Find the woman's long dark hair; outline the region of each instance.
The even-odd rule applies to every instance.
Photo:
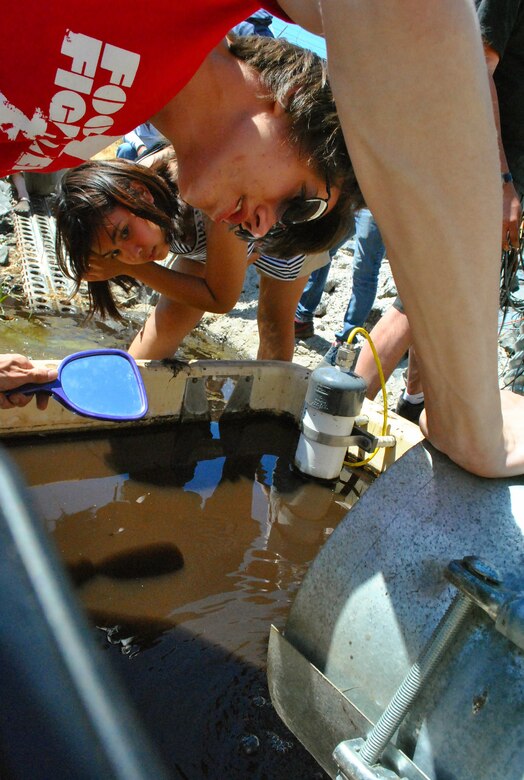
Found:
[[[102,161],[89,161],[66,172],[59,185],[54,200],[54,210],[57,226],[56,248],[59,265],[64,274],[75,281],[77,291],[89,265],[89,261],[98,231],[105,223],[107,214],[119,205],[130,210],[135,215],[153,222],[161,227],[169,244],[175,236],[190,236],[194,230],[191,207],[181,200],[178,193],[175,158],[173,154],[149,168],[122,160]],[[129,276],[119,276],[110,281],[88,282],[90,317],[97,313],[103,318],[111,317],[122,320],[111,288],[113,283],[126,292],[141,284]],[[141,198],[135,186],[136,182],[146,187],[153,196],[153,203]]]

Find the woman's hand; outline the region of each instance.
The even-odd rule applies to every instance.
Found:
[[[16,393],[5,395],[5,391],[11,391],[24,384],[37,382],[44,383],[55,380],[57,376],[57,370],[43,367],[36,367],[24,356],[17,354],[0,355],[0,409],[11,409],[15,407],[22,407],[30,403],[33,396]],[[48,394],[37,394],[37,407],[42,410],[48,406]]]
[[[117,263],[118,274],[132,275],[136,279],[171,300],[203,312],[223,313],[229,311],[235,304],[241,292],[247,265],[247,245],[232,232],[230,226],[224,223],[219,224],[208,221],[206,225],[207,248],[206,253],[206,264],[200,263],[183,256],[177,258],[174,266],[167,268],[156,262],[127,265]],[[96,281],[109,278],[108,274],[96,277]],[[105,271],[106,258],[101,263]],[[116,262],[111,259],[111,267]]]
[[[91,282],[105,281],[120,275],[129,275],[130,267],[114,258],[100,258],[93,256],[90,260],[88,269],[82,278],[86,281]]]

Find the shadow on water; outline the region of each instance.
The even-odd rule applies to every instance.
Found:
[[[167,765],[181,777],[225,779],[264,778],[321,778],[326,776],[275,714],[267,689],[265,667],[270,624],[283,628],[289,607],[311,561],[347,510],[332,486],[306,480],[290,465],[299,433],[294,423],[281,418],[256,416],[216,423],[178,424],[138,433],[127,430],[80,439],[53,438],[51,448],[36,439],[28,443],[6,442],[24,475],[39,511],[77,585],[77,591],[93,623],[97,638],[129,693]]]
[[[165,763],[177,776],[185,778],[212,778],[216,780],[244,780],[251,778],[274,780],[321,780],[327,776],[287,729],[276,713],[270,699],[264,668],[248,663],[239,655],[182,626],[177,626],[160,636],[150,634],[140,653],[128,655],[125,633],[99,632],[99,641],[110,657],[111,665],[126,688]]]

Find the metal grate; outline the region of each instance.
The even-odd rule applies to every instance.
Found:
[[[17,244],[21,259],[24,291],[31,311],[43,314],[64,314],[68,315],[86,313],[81,297],[77,296],[74,301],[69,299],[74,289],[74,283],[65,277],[59,267],[55,251],[55,238],[56,232],[55,221],[50,212],[47,199],[43,196],[31,195],[31,213],[27,214],[12,213]]]

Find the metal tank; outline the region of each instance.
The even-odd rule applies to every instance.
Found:
[[[524,770],[524,477],[500,480],[480,479],[460,469],[425,442],[411,449],[371,486],[334,532],[312,564],[298,592],[283,634],[272,628],[268,656],[268,675],[272,700],[281,717],[333,779],[354,780],[393,778],[444,780],[523,780]]]

